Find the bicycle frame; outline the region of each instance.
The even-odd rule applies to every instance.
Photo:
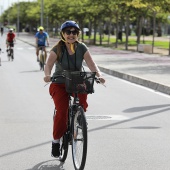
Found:
[[[79,105],[79,100],[77,92],[76,94],[75,92],[74,97],[72,102],[72,96],[73,95],[69,94],[69,104],[68,119],[68,128],[67,132],[69,132],[69,142],[73,141],[72,140],[73,134],[74,136],[73,127],[73,122],[75,114],[75,112],[76,112]]]

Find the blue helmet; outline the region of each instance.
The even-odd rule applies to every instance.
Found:
[[[74,21],[70,20],[65,22],[61,25],[61,31],[66,28],[69,27],[74,27],[78,29],[79,30],[80,30],[79,25]]]

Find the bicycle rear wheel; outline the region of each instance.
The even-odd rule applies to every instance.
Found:
[[[68,136],[66,133],[60,140],[60,155],[59,159],[62,163],[63,162],[66,160],[68,152]]]
[[[73,124],[72,128],[73,127],[72,131],[73,135],[72,140],[72,152],[73,162],[75,169],[76,170],[83,170],[85,165],[87,152],[87,124],[86,119],[84,113],[84,111],[82,107],[78,107],[77,111],[74,117]]]

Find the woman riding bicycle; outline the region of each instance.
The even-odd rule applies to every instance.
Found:
[[[61,33],[60,31],[61,38],[57,43],[52,49],[46,64],[44,73],[45,73],[44,81],[46,82],[50,82],[51,80],[51,71],[55,63],[55,71],[53,74],[54,77],[58,75],[62,75],[63,71],[66,70],[77,71],[81,71],[82,67],[83,59],[86,63],[89,68],[92,72],[96,72],[97,77],[99,77],[101,82],[105,84],[105,79],[103,78],[99,69],[93,60],[89,51],[87,47],[84,43],[78,41],[78,37],[80,33],[80,29],[78,24],[74,21],[65,21],[61,26]],[[49,88],[49,92],[53,99],[57,113],[55,114],[53,128],[53,133],[52,150],[51,154],[53,157],[57,157],[61,154],[59,150],[60,146],[59,142],[61,137],[63,136],[67,129],[67,123],[68,103],[69,97],[68,99],[68,94],[65,89],[65,82],[64,78],[61,77],[56,80],[56,82],[51,83],[50,87]],[[80,104],[83,108],[85,112],[88,106],[87,99],[87,94],[78,94],[79,100],[80,100]]]

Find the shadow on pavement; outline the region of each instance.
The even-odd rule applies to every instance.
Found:
[[[29,71],[22,71],[19,73],[24,73],[37,72],[42,72],[42,70],[31,70]]]
[[[21,152],[27,150],[35,148],[40,146],[45,145],[49,143],[51,143],[51,141],[47,141],[47,142],[42,143],[28,147],[17,150],[5,153],[0,155],[0,158],[3,157],[7,156]]]
[[[49,161],[45,161],[40,163],[36,165],[32,168],[30,169],[26,169],[29,170],[65,170],[65,168],[63,168],[63,164],[65,164],[59,161],[53,160],[47,160]]]
[[[162,105],[157,105],[149,106],[135,107],[124,110],[123,112],[128,113],[138,112],[150,110],[161,108],[166,107],[170,107],[170,104],[164,104]]]

